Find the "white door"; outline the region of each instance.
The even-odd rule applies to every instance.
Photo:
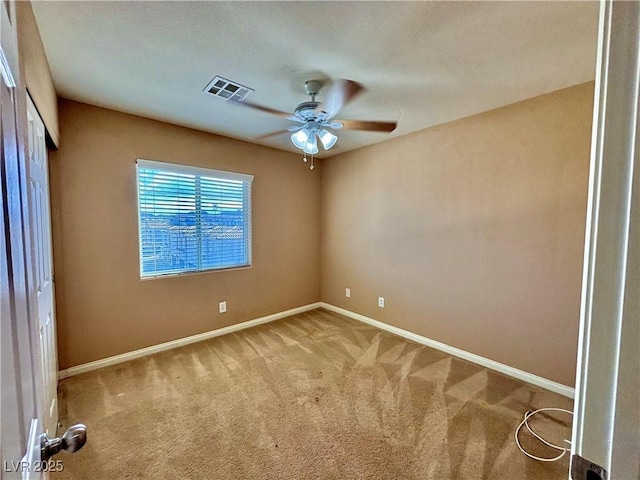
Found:
[[[27,200],[24,194],[26,179],[23,137],[20,133],[19,96],[14,75],[19,71],[17,41],[15,22],[15,5],[11,2],[2,1],[0,5],[0,123],[1,150],[0,179],[1,186],[0,271],[0,446],[1,457],[0,474],[1,480],[14,479],[40,479],[41,475],[38,463],[40,459],[40,435],[43,431],[40,399],[42,398],[42,377],[39,370],[39,358],[36,335],[36,323],[32,314],[33,306],[28,285],[28,274],[30,267],[29,237]]]
[[[47,153],[44,124],[28,94],[27,105],[29,195],[31,218],[32,257],[34,264],[32,283],[37,298],[38,334],[44,384],[45,406],[44,428],[49,437],[55,436],[58,420],[57,389],[57,359],[52,256],[52,248]]]

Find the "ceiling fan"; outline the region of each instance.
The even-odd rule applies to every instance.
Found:
[[[314,80],[305,82],[305,91],[310,95],[311,100],[299,104],[292,114],[253,103],[239,100],[235,103],[261,111],[283,117],[298,124],[292,126],[287,129],[260,136],[259,140],[286,133],[291,133],[291,142],[305,153],[303,160],[307,162],[307,154],[311,155],[312,162],[310,168],[313,169],[313,156],[319,152],[318,139],[326,151],[334,146],[339,138],[330,131],[340,129],[382,132],[391,133],[397,126],[397,122],[349,120],[338,120],[334,119],[340,110],[366,89],[362,85],[354,81],[341,79],[334,82],[327,95],[324,103],[316,101],[316,97],[323,85],[322,81]]]

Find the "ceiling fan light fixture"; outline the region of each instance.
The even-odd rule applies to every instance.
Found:
[[[312,136],[311,132],[306,128],[304,128],[292,134],[291,137],[292,142],[297,148],[301,149],[305,149],[309,140]],[[309,153],[311,152],[306,152]]]
[[[325,129],[323,129],[318,135],[323,146],[325,150],[328,150],[334,146],[338,139],[338,137]]]
[[[312,134],[308,139],[306,144],[303,149],[305,153],[314,155],[318,153],[318,149],[317,142],[315,134]]]

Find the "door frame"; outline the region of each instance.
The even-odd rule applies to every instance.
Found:
[[[639,306],[640,276],[640,247],[639,243],[640,197],[638,156],[640,151],[640,3],[615,0],[601,0],[588,205],[587,216],[574,418],[572,437],[572,479],[582,479],[590,463],[605,469],[604,478],[640,478],[640,403],[637,396],[640,391],[640,310]],[[588,460],[580,469],[580,457]]]

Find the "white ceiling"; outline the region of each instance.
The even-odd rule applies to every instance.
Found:
[[[59,96],[295,152],[287,134],[256,142],[256,136],[288,128],[292,123],[283,118],[236,106],[201,92],[216,74],[256,89],[246,100],[289,112],[306,99],[304,80],[320,78],[347,78],[363,84],[368,90],[340,113],[338,118],[398,121],[398,128],[391,134],[351,131],[340,132],[337,146],[321,156],[329,156],[593,79],[595,72],[598,8],[596,2],[157,2],[60,2],[32,2]]]

